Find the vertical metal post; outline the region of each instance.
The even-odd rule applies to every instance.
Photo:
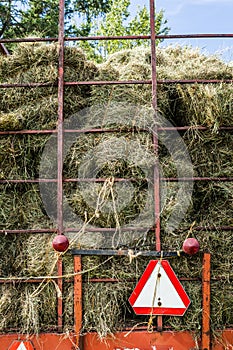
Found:
[[[62,174],[63,170],[63,139],[64,135],[63,124],[64,95],[64,5],[64,0],[59,0],[59,27],[58,46],[59,52],[58,75],[58,110],[57,133],[57,222],[58,234],[63,234],[63,178]],[[62,317],[63,309],[62,300],[62,296],[58,298],[58,330],[62,332]],[[58,271],[58,275],[61,276],[63,271],[62,264],[62,260],[63,259],[59,258],[57,266]],[[62,284],[62,279],[58,279],[58,286],[62,294],[63,285]]]
[[[158,161],[158,134],[156,124],[153,130],[153,141],[155,158],[154,175],[153,181],[154,183],[154,207],[155,227],[156,249],[157,251],[161,251],[160,230],[160,183]],[[156,64],[156,43],[155,20],[155,0],[150,0],[150,20],[151,42],[151,57],[152,79],[152,104],[154,111],[154,115],[155,121],[157,118],[157,87]],[[161,332],[163,325],[162,320],[162,316],[157,316],[157,330]]]
[[[203,260],[202,284],[202,346],[202,350],[210,350],[210,345],[211,347],[210,340],[210,270],[211,254],[209,253],[204,253]]]
[[[160,181],[159,177],[158,156],[158,135],[157,128],[155,125],[153,132],[153,139],[154,151],[156,159],[155,163],[154,172],[154,204],[155,224],[156,246],[156,250],[159,251],[161,250],[160,233],[160,216],[159,218],[160,210]],[[156,65],[156,44],[155,21],[155,9],[154,0],[150,0],[150,18],[151,40],[151,57],[152,79],[152,104],[154,111],[154,115],[155,121],[157,118],[157,88]]]
[[[74,329],[76,341],[75,342],[78,347],[79,345],[80,336],[80,332],[82,325],[82,278],[81,274],[78,274],[74,276]],[[81,256],[74,256],[74,272],[76,273],[80,272],[82,267],[81,264]]]

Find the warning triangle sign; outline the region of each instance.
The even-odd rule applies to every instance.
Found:
[[[8,350],[34,350],[34,348],[31,342],[29,341],[14,341],[11,345]]]
[[[151,260],[145,270],[129,299],[131,305],[136,314],[141,314],[145,315],[149,314],[158,315],[173,315],[182,316],[190,304],[190,300],[167,260]]]

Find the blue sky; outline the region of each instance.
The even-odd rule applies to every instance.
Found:
[[[156,10],[164,9],[165,13],[165,17],[168,21],[168,24],[171,29],[169,34],[183,34],[206,33],[233,33],[233,0],[156,0]],[[233,38],[226,39],[178,39],[175,41],[183,45],[187,44],[195,47],[199,47],[206,53],[217,53],[222,54],[222,57],[226,60],[233,61]],[[148,6],[150,0],[131,0],[135,9],[135,5],[144,5]],[[174,43],[174,40],[166,40],[162,46]]]

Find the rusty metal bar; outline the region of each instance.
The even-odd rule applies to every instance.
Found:
[[[64,41],[80,41],[101,40],[117,40],[140,39],[144,39],[148,40],[152,37],[149,35],[127,35],[125,36],[97,36],[69,37],[65,37]],[[202,34],[183,34],[161,35],[155,35],[156,40],[157,39],[181,39],[188,38],[192,39],[199,38],[233,38],[233,34],[231,33],[223,33],[217,34],[219,33],[213,34],[204,33]],[[4,39],[0,39],[0,43],[26,42],[57,42],[59,38],[53,37],[49,38],[24,38]]]
[[[229,182],[233,181],[233,177],[185,177],[179,178],[173,177],[169,177],[167,178],[161,178],[161,181],[167,181],[174,182],[181,181],[185,182],[194,181],[212,181]]]
[[[120,249],[116,250],[110,249],[72,249],[71,252],[73,255],[82,256],[80,255],[89,256],[95,255],[108,256],[129,256],[129,250],[127,249]],[[150,257],[155,257],[159,258],[163,257],[164,258],[182,256],[180,255],[185,255],[182,250],[176,251],[154,251],[156,250],[151,251],[147,250],[149,251],[136,251],[132,253],[137,254],[139,255],[137,256]]]
[[[153,144],[155,157],[154,174],[154,205],[155,227],[155,234],[156,244],[155,248],[157,252],[161,250],[160,229],[160,178],[158,162],[158,149],[159,151],[158,136],[157,126],[156,122],[153,130]],[[157,120],[157,86],[156,63],[156,43],[155,20],[155,0],[150,0],[150,21],[151,43],[151,58],[152,80],[152,104],[154,111],[154,115],[155,121]],[[163,321],[162,316],[157,316],[157,330],[162,332],[163,325]]]
[[[51,233],[57,233],[57,229],[55,228],[53,229],[2,229],[0,230],[0,234],[5,234],[3,235],[10,234],[30,234]],[[233,231],[233,226],[228,226],[222,225],[224,226],[197,226],[193,228],[193,231]],[[127,228],[121,228],[122,233],[123,232],[134,231],[150,231],[154,228],[142,227],[129,227]],[[115,232],[116,228],[93,228],[91,227],[86,229],[87,232]],[[65,232],[76,232],[80,231],[83,227],[78,227],[74,228],[67,228],[63,231]],[[181,231],[187,230],[190,228],[186,227],[188,228],[183,228],[179,230]]]
[[[0,179],[0,183],[10,184],[11,182],[11,184],[26,183],[52,183],[57,182],[57,179],[2,179],[1,181]]]
[[[9,52],[3,43],[0,43],[0,53],[7,56],[7,55],[11,54]]]
[[[196,38],[233,38],[233,34],[232,33],[214,34],[210,34],[206,33],[202,34],[201,33],[199,34],[182,34],[164,35],[158,35],[157,38],[164,39],[176,39],[191,38],[195,39]]]
[[[25,134],[53,134],[57,133],[57,129],[51,129],[47,130],[22,130],[4,131],[0,131],[0,135],[15,135],[20,134],[18,135]],[[91,128],[87,129],[64,129],[64,133],[99,133],[116,132],[121,132],[121,130],[114,128],[105,129],[103,128]],[[174,126],[170,127],[157,127],[157,132],[164,131],[179,131],[198,130],[205,131],[212,130],[208,127],[200,126],[185,126],[179,127]],[[233,126],[222,126],[218,128],[218,131],[229,131],[233,130]],[[148,131],[147,129],[141,128],[136,129],[136,130],[141,131]],[[135,129],[136,128],[128,128],[127,131],[135,131]],[[126,130],[122,130],[123,133]]]
[[[57,229],[55,228],[53,229],[8,229],[2,229],[0,230],[0,234],[5,234],[3,235],[12,234],[24,234],[26,233],[31,234],[52,233],[57,233]]]
[[[148,85],[152,84],[152,80],[126,80],[124,81],[118,80],[114,81],[88,81],[64,82],[64,86],[68,86],[89,85],[119,85],[123,84],[131,85],[140,84],[138,85],[148,84]],[[233,79],[180,79],[176,80],[172,79],[158,79],[156,84],[213,84],[217,84],[222,83],[231,84],[233,83]],[[14,83],[16,84],[1,83],[0,88],[14,88],[18,87],[27,88],[50,87],[56,87],[58,84],[50,83]]]
[[[9,43],[32,42],[51,42],[58,41],[58,38],[56,37],[45,38],[41,38],[37,37],[38,38],[29,37],[27,38],[8,38],[6,39],[0,38],[0,43]]]
[[[50,134],[57,133],[57,131],[56,129],[50,130],[20,130],[0,131],[0,135],[16,135],[20,134],[18,135],[31,134]]]
[[[152,105],[154,110],[154,114],[155,122],[157,119],[157,87],[156,64],[156,42],[155,35],[156,37],[155,28],[155,7],[154,0],[150,0],[150,19],[151,41],[151,58],[152,80]],[[160,187],[159,170],[158,163],[155,159],[154,173],[154,206],[155,228],[156,248],[157,252],[161,250],[160,233]],[[153,134],[153,143],[155,158],[156,160],[158,156],[158,150],[159,146],[158,143],[157,126],[154,127]]]
[[[152,81],[150,80],[116,80],[114,81],[87,81],[69,82],[65,82],[64,85],[66,86],[70,86],[87,85],[118,85],[133,84],[131,85],[140,84],[152,84]]]
[[[223,182],[231,182],[233,181],[233,177],[184,177],[180,178],[174,177],[162,177],[161,176],[160,181],[181,182],[185,182],[196,181],[194,182],[202,181]],[[56,179],[43,179],[37,178],[39,179],[2,179],[0,180],[0,184],[8,184],[29,183],[54,183],[59,181]],[[94,183],[104,182],[108,179],[106,178],[65,178],[64,177],[63,182],[67,183],[74,182],[96,182]],[[135,178],[114,178],[114,182],[135,182],[139,179]],[[139,180],[143,181],[147,182],[151,180],[152,179],[144,178]]]
[[[57,281],[57,285],[59,289],[60,295],[57,296],[57,309],[58,317],[57,323],[59,331],[60,332],[62,332],[63,322],[63,317],[62,319],[63,311],[63,296],[62,298],[63,292],[63,282],[62,278],[58,278]],[[63,274],[63,266],[62,257],[59,257],[57,264],[57,272],[58,276],[62,276]]]
[[[158,80],[158,84],[210,84],[208,83],[215,84],[224,83],[228,83],[232,84],[233,83],[233,79],[212,79],[182,79],[178,80],[170,79],[164,79],[162,80]]]
[[[63,234],[63,176],[62,178],[63,170],[63,140],[64,136],[63,129],[63,123],[64,101],[64,16],[65,0],[59,0],[59,30],[58,41],[59,51],[58,74],[58,109],[57,132],[57,234]],[[63,321],[62,317],[63,313],[63,299],[62,301],[63,283],[62,278],[57,280],[58,287],[61,292],[57,299],[58,301],[57,309],[58,313],[58,328],[61,333],[62,331]],[[60,256],[57,264],[58,276],[62,276],[63,269],[62,262],[62,258]]]
[[[211,347],[210,340],[210,270],[211,254],[209,253],[204,253],[203,260],[202,284],[202,337],[201,342],[202,346],[201,349],[204,350],[210,350],[210,345]]]
[[[88,282],[95,283],[103,283],[107,282],[114,283],[125,283],[126,281],[128,282],[132,282],[134,283],[138,281],[138,279],[126,279],[108,278],[91,278],[87,280],[82,281],[84,282],[82,283],[90,283]],[[193,278],[191,278],[179,277],[179,280],[184,281],[200,281],[201,279],[197,277]]]
[[[158,79],[156,84],[205,84],[212,83],[210,84],[225,83],[233,83],[233,79]],[[152,84],[152,80],[128,80],[124,81],[89,81],[69,82],[64,82],[65,86],[87,85],[107,85],[128,84]]]
[[[75,342],[78,347],[79,347],[80,339],[80,333],[82,326],[82,275],[80,274],[76,274],[74,277],[74,322]],[[82,270],[81,257],[81,255],[77,255],[75,256],[74,257],[74,273],[78,273]]]
[[[2,280],[0,277],[0,284],[18,283],[39,283],[44,282],[44,279],[40,278],[37,279],[33,278],[23,280],[19,278],[18,280],[16,279],[10,279],[10,278],[9,276],[9,280],[6,280],[2,278]]]
[[[86,280],[82,280],[82,284],[87,283],[118,283],[133,282],[133,283],[137,282],[137,279],[127,279],[107,278],[89,278]],[[2,278],[0,278],[0,284],[5,284],[32,283],[40,283],[45,281],[43,277],[43,279],[39,277],[40,278],[32,278],[23,280],[21,279],[9,279],[9,280]],[[179,280],[184,281],[196,281],[201,282],[201,279],[197,277],[191,277],[193,278],[185,277],[179,277]],[[211,279],[212,282],[221,281],[229,281],[226,277],[222,276],[218,276],[216,277]],[[64,282],[67,283],[73,283],[73,280],[69,279],[65,279]],[[232,279],[229,280],[232,281]]]
[[[145,40],[151,39],[151,35],[129,35],[125,36],[99,36],[79,37],[66,37],[65,40],[68,41],[78,41],[103,40],[117,40],[138,39],[147,39]],[[178,34],[168,35],[156,35],[155,33],[155,39],[179,39],[188,38],[192,39],[199,38],[233,38],[233,34],[229,33],[221,34],[208,34],[203,33],[205,34],[186,34],[182,35]]]
[[[88,36],[78,37],[67,37],[66,36],[65,41],[92,41],[99,40],[97,41],[106,40],[137,40],[139,39],[144,40],[148,40],[152,37],[149,35],[123,35],[118,36]]]
[[[63,117],[64,109],[64,7],[65,5],[64,0],[59,0],[59,38],[58,42],[59,46],[59,56],[58,79],[58,110],[57,133],[57,178],[58,182],[57,189],[57,218],[58,230],[59,234],[63,234],[63,175],[62,177],[63,169],[63,150],[64,134],[63,130],[64,126],[64,121]]]
[[[0,84],[0,88],[14,88],[18,87],[27,88],[33,88],[44,87],[48,87],[57,86],[57,82],[56,84],[50,83],[36,83],[30,82],[32,83],[13,83],[15,84],[9,83],[2,83]]]

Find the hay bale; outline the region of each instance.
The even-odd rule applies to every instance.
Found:
[[[12,88],[0,90],[1,106],[0,112],[5,116],[0,119],[0,129],[7,130],[7,127],[12,119],[12,113],[17,121],[19,117],[23,120],[22,128],[43,129],[56,127],[58,64],[58,48],[57,44],[22,43],[17,46],[12,55],[0,58],[0,83],[49,83],[51,86],[32,88]],[[65,63],[66,67],[64,75],[65,81],[94,80],[96,74],[98,69],[94,63],[88,61],[82,51],[76,48],[65,47]],[[68,87],[65,96],[65,117],[69,117],[71,113],[74,113],[88,105],[88,101],[87,97],[90,92],[90,87],[86,86],[77,86],[75,87]],[[14,126],[11,122],[12,130],[19,130],[19,125]]]
[[[95,127],[118,128],[119,132],[80,134],[67,152],[64,162],[64,177],[70,178],[87,177],[91,174],[108,179],[103,183],[80,184],[64,183],[66,224],[71,227],[84,226],[78,234],[69,233],[73,246],[92,248],[108,247],[121,245],[139,249],[154,249],[155,241],[153,229],[153,197],[150,193],[152,170],[153,140],[146,130],[153,126],[153,114],[151,110],[151,85],[107,85],[67,87],[65,91],[64,112],[68,125],[71,114],[77,121],[77,125],[84,129]],[[195,230],[196,226],[209,226],[232,225],[232,184],[225,182],[195,183],[192,201],[182,222],[178,223],[175,230],[169,232],[165,227],[175,208],[178,220],[184,209],[177,197],[179,183],[168,182],[162,187],[164,200],[161,216],[161,237],[163,250],[180,249],[191,225],[195,221],[191,232],[200,242],[202,249],[212,252],[212,276],[214,280],[212,287],[212,327],[221,329],[233,323],[231,308],[232,257],[231,253],[232,232]],[[195,176],[232,176],[232,134],[218,131],[220,126],[232,124],[232,85],[158,85],[158,112],[175,125],[206,126],[210,129],[203,132],[191,130],[179,135],[186,144],[193,166]],[[57,116],[57,45],[19,44],[12,56],[0,58],[0,82],[10,83],[47,82],[55,85],[49,87],[38,88],[0,89],[0,130],[41,129],[56,128]],[[126,325],[131,326],[142,322],[147,325],[147,317],[135,316],[127,303],[127,299],[150,259],[139,258],[130,262],[128,258],[115,258],[103,263],[105,259],[98,257],[84,257],[83,269],[89,271],[84,275],[83,314],[83,332],[97,331],[101,338]],[[0,304],[3,316],[0,325],[0,330],[15,327],[26,333],[46,331],[48,326],[56,323],[56,289],[52,282],[37,294],[38,285],[27,285],[22,283],[16,288],[13,284],[9,289],[2,285]],[[86,60],[85,56],[80,49],[65,47],[65,77],[66,81],[85,80],[151,80],[150,51],[146,49],[124,50],[111,56],[105,63],[98,66]],[[56,255],[50,246],[54,234],[13,235],[7,234],[0,237],[1,276],[8,278],[15,276],[35,276],[55,274]],[[3,230],[26,228],[51,228],[54,224],[47,214],[37,184],[1,184],[0,201],[0,225]],[[213,56],[208,57],[190,48],[171,47],[157,50],[157,74],[159,79],[232,79],[232,68]],[[41,158],[50,136],[34,135],[8,135],[0,138],[0,178],[26,179],[39,177]],[[183,318],[167,317],[164,324],[176,330],[195,330],[198,335],[201,327],[201,284],[197,281],[183,282],[193,304]],[[199,253],[195,258],[187,257],[173,259],[171,263],[179,277],[201,278],[202,258]],[[182,153],[177,146],[172,157],[161,138],[159,142],[160,167],[164,177],[177,176],[177,165],[173,158],[182,159]],[[73,330],[73,286],[66,280],[64,290],[64,326],[66,330]],[[131,184],[132,197],[127,203],[128,187],[123,183],[121,187],[112,180],[116,178],[136,178]],[[120,283],[89,283],[91,277],[116,278]],[[117,228],[115,233],[91,232],[90,226]],[[66,273],[73,273],[72,257],[65,255],[64,266]],[[133,224],[136,229],[139,225],[148,228],[145,232],[120,231],[121,227],[127,228]],[[48,198],[53,201],[56,196],[49,186],[44,189]],[[133,159],[124,157],[126,149],[133,155]],[[89,110],[79,111],[88,106],[92,106]],[[122,197],[126,204],[121,206]],[[51,158],[45,160],[45,167]],[[191,173],[188,166],[185,172]]]
[[[201,125],[209,127],[214,130],[218,130],[219,126],[226,125],[230,125],[232,113],[232,84],[222,85],[215,84],[211,85],[201,85],[195,84],[186,86],[184,85],[176,84],[174,85],[159,85],[157,90],[158,98],[158,112],[177,126],[184,125]],[[231,66],[226,64],[216,57],[203,55],[197,49],[177,47],[170,47],[163,49],[157,49],[157,79],[232,79],[233,75],[233,71]],[[113,54],[104,65],[119,70],[119,80],[144,80],[151,79],[150,53],[149,49],[139,49],[130,50],[123,50],[118,53]],[[150,104],[151,98],[151,87],[146,85],[128,85],[124,86],[119,86],[109,87],[109,94],[114,101],[123,101],[139,105],[146,105]],[[101,93],[102,86],[93,87],[93,92],[92,101],[96,102]]]

